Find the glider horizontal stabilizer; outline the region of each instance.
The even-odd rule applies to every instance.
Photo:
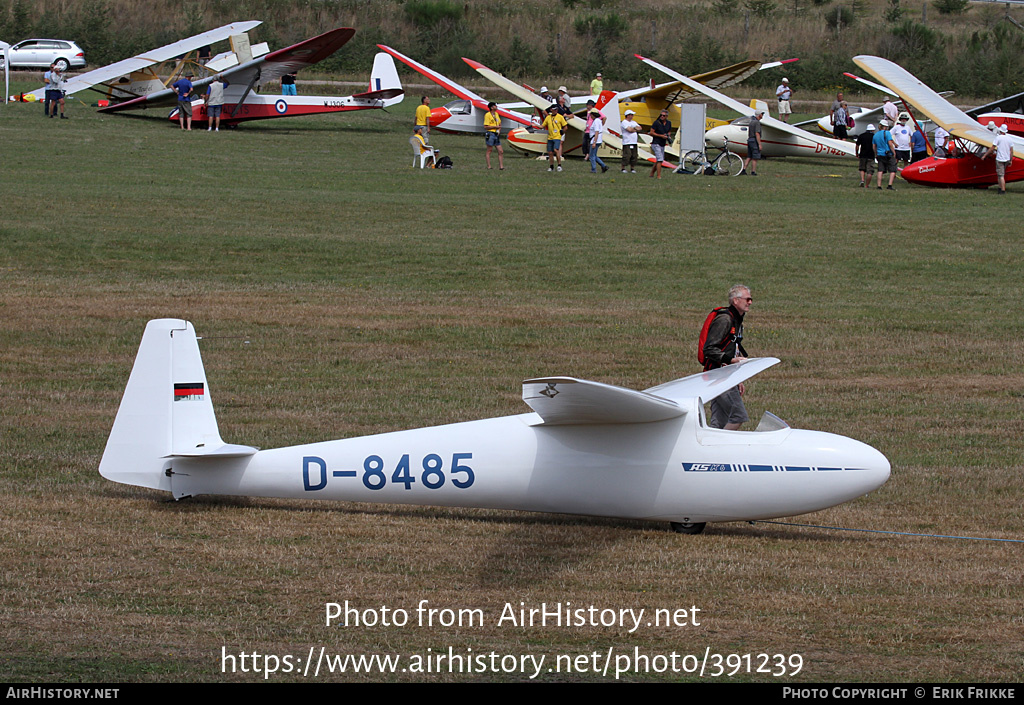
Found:
[[[683,415],[686,410],[673,401],[662,399],[643,392],[601,383],[569,377],[548,377],[526,380],[523,384],[523,400],[544,419],[543,425],[604,424],[641,423],[665,420]]]

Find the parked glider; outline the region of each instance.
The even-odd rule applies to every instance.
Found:
[[[855,156],[853,144],[831,138],[817,136],[807,131],[773,118],[766,114],[761,120],[762,130],[762,154],[766,157],[789,156]],[[651,59],[636,55],[642,61],[744,116],[727,125],[714,128],[705,134],[706,142],[715,147],[723,147],[727,142],[730,150],[743,156],[747,155],[747,125],[755,110],[713,89],[696,82]]]
[[[708,521],[758,520],[813,512],[857,498],[878,488],[890,477],[890,464],[880,452],[861,442],[835,434],[794,429],[767,412],[757,432],[727,431],[707,427],[703,404],[779,361],[774,358],[756,359],[679,379],[642,392],[569,377],[536,378],[523,382],[523,398],[534,413],[267,450],[222,441],[193,325],[185,320],[160,319],[147,326],[98,471],[112,481],[171,492],[175,498],[213,494],[505,509],[668,521],[681,533],[698,533]]]
[[[375,58],[369,91],[355,95],[341,97],[264,95],[257,92],[261,85],[278,80],[285,74],[308,68],[332,55],[355,34],[353,28],[338,28],[290,47],[275,51],[224,71],[219,74],[227,83],[221,123],[231,124],[249,120],[265,119],[388,107],[402,101],[403,93],[393,61],[384,53]],[[177,102],[176,90],[171,88],[105,108],[100,112],[117,112],[125,110],[175,106]],[[206,122],[206,108],[198,98],[194,103],[193,122]],[[206,86],[214,80],[215,75],[195,82],[196,95],[201,96]],[[177,111],[171,113],[170,120],[177,120]]]
[[[633,89],[619,94],[619,105],[623,115],[626,109],[634,110],[635,114],[633,119],[646,129],[650,128],[663,109],[669,110],[668,120],[674,125],[680,125],[680,109],[678,104],[685,99],[698,95],[697,91],[678,80],[646,88]],[[776,62],[764,63],[752,60],[688,77],[693,81],[715,89],[722,89],[739,83],[759,71],[799,61],[795,58]],[[706,131],[729,122],[713,118],[706,118]]]
[[[1024,137],[1024,93],[1019,93],[987,104],[964,110],[965,114],[985,125],[990,121],[1000,124],[1006,124],[1010,133]],[[855,121],[855,126],[847,132],[852,138],[864,132],[868,124],[877,124],[883,118],[881,106],[871,109],[849,107],[851,114]],[[896,99],[902,101],[902,97],[887,87],[845,71],[844,75]],[[827,115],[816,121],[820,129],[828,134],[832,134],[831,117]],[[925,132],[933,132],[935,125],[930,121],[924,121],[919,124]],[[942,91],[936,94],[945,99],[954,94],[952,91]],[[810,124],[813,120],[798,125]]]
[[[459,99],[431,109],[430,122],[431,128],[448,133],[484,134],[484,116],[487,111],[488,101],[471,90],[416,61],[385,45],[377,44],[379,48],[426,77]],[[500,128],[502,135],[517,127],[531,125],[531,116],[499,107],[498,113],[502,118]]]
[[[86,90],[93,90],[114,101],[127,100],[164,90],[188,66],[204,72],[208,65],[212,71],[217,67],[226,68],[239,61],[233,51],[216,57],[205,65],[192,60],[191,54],[206,46],[241,35],[260,25],[261,21],[245,21],[225,25],[79,75],[68,78],[65,85],[65,94],[70,95]],[[165,77],[158,75],[160,65],[172,61],[176,62]],[[44,98],[45,88],[41,88],[28,94],[40,101]],[[260,45],[262,52],[256,47],[251,47],[250,54],[266,53],[265,45]],[[246,60],[253,57],[246,53]]]
[[[901,176],[908,181],[924,185],[958,187],[986,187],[997,183],[994,159],[981,159],[983,151],[973,145],[992,146],[995,135],[960,109],[952,105],[933,90],[899,65],[879,57],[862,55],[854,57],[854,62],[901,97],[905,101],[949,132],[952,137],[960,140],[960,146],[947,157],[930,157],[906,166],[901,172]],[[1024,180],[1024,137],[1009,135],[1013,145],[1013,157],[1005,175],[1006,182]]]
[[[480,63],[463,57],[463,60],[481,75],[496,85],[541,111],[545,110],[550,104],[528,89],[510,80]],[[544,154],[546,150],[547,133],[533,132],[523,127],[510,132],[508,136],[508,144],[513,148],[524,153]],[[562,147],[562,156],[582,156],[582,146],[586,125],[586,121],[575,115],[566,116],[568,129],[563,138]],[[620,136],[610,129],[605,133],[599,155],[603,159],[621,159],[622,144]],[[640,144],[637,151],[639,159],[653,163],[656,158]],[[609,90],[604,97],[605,102],[610,98],[613,105],[617,95]],[[674,167],[675,165],[664,161],[665,166]],[[613,107],[615,118],[619,112]],[[674,156],[678,156],[677,148]],[[665,153],[671,153],[668,148]]]

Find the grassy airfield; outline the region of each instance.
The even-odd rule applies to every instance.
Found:
[[[566,374],[639,389],[698,371],[694,346],[703,317],[737,281],[754,290],[746,347],[784,360],[747,386],[752,418],[769,409],[796,426],[846,434],[880,448],[893,463],[892,480],[872,496],[794,521],[807,524],[1022,540],[1024,373],[1019,184],[1001,199],[994,192],[931,190],[898,182],[896,193],[857,189],[856,161],[767,160],[759,178],[732,179],[594,175],[578,160],[559,175],[508,152],[505,171],[485,171],[482,138],[437,136],[432,141],[456,162],[449,173],[413,170],[407,141],[414,100],[396,110],[254,123],[233,131],[184,133],[158,118],[102,117],[74,102],[67,121],[44,120],[37,104],[0,107],[3,173],[0,179],[0,300],[3,410],[0,414],[0,679],[8,681],[260,681],[262,673],[221,674],[222,650],[307,658],[311,648],[332,654],[486,654],[547,656],[605,655],[733,654],[802,656],[797,676],[738,671],[731,680],[804,683],[819,681],[1017,681],[1024,670],[1020,573],[1024,544],[844,532],[773,524],[711,524],[703,536],[675,536],[663,524],[476,510],[223,498],[170,502],[163,494],[106,482],[96,469],[147,319],[185,317],[196,324],[222,435],[229,442],[271,447],[524,412],[519,383],[530,376]],[[521,603],[621,609],[700,609],[697,626],[622,628],[497,625],[504,607]],[[405,609],[411,617],[406,627],[324,626],[325,603],[348,601],[360,610]],[[317,680],[526,680],[530,669],[508,673],[321,674]],[[415,610],[422,599],[435,609],[481,609],[485,625],[419,627]],[[537,680],[611,681],[586,669],[570,673],[543,672]],[[695,675],[633,672],[623,680],[698,679]]]

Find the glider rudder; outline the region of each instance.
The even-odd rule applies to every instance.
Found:
[[[209,458],[246,456],[256,452],[255,448],[225,444],[220,437],[196,336],[192,323],[179,319],[159,319],[148,322],[99,468],[102,476],[115,482],[171,491],[168,471],[174,457]]]

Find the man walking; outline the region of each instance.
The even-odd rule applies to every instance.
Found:
[[[747,166],[751,167],[750,175],[757,176],[757,163],[762,157],[761,152],[762,144],[761,125],[760,120],[764,113],[763,109],[758,108],[748,123],[748,136],[747,147],[748,155],[743,167],[739,175],[747,175]]]
[[[604,124],[599,111],[595,108],[590,111],[593,119],[590,130],[591,134],[591,138],[589,157],[592,173],[596,173],[596,168],[599,164],[603,173],[609,169],[600,157],[598,153],[603,141],[603,136]]]
[[[728,295],[728,305],[714,310],[702,349],[705,371],[745,361],[748,355],[742,345],[744,317],[751,307],[752,299],[749,287],[737,284],[730,288]],[[749,419],[742,399],[745,389],[742,383],[711,401],[710,427],[727,430],[737,430]]]
[[[857,137],[855,150],[859,161],[859,168],[861,180],[860,187],[867,188],[875,171],[875,155],[873,143],[875,128],[874,124],[869,124],[864,132]]]
[[[649,177],[655,177],[661,179],[661,170],[665,155],[665,149],[671,138],[672,125],[668,119],[668,114],[667,110],[662,110],[658,118],[652,125],[649,134],[652,138],[651,148],[655,158]]]
[[[542,123],[542,128],[547,130],[548,135],[547,146],[548,161],[549,165],[548,172],[554,171],[557,159],[557,171],[562,172],[562,163],[561,147],[563,134],[567,126],[567,122],[563,116],[558,114],[555,105],[547,107],[547,115]]]

